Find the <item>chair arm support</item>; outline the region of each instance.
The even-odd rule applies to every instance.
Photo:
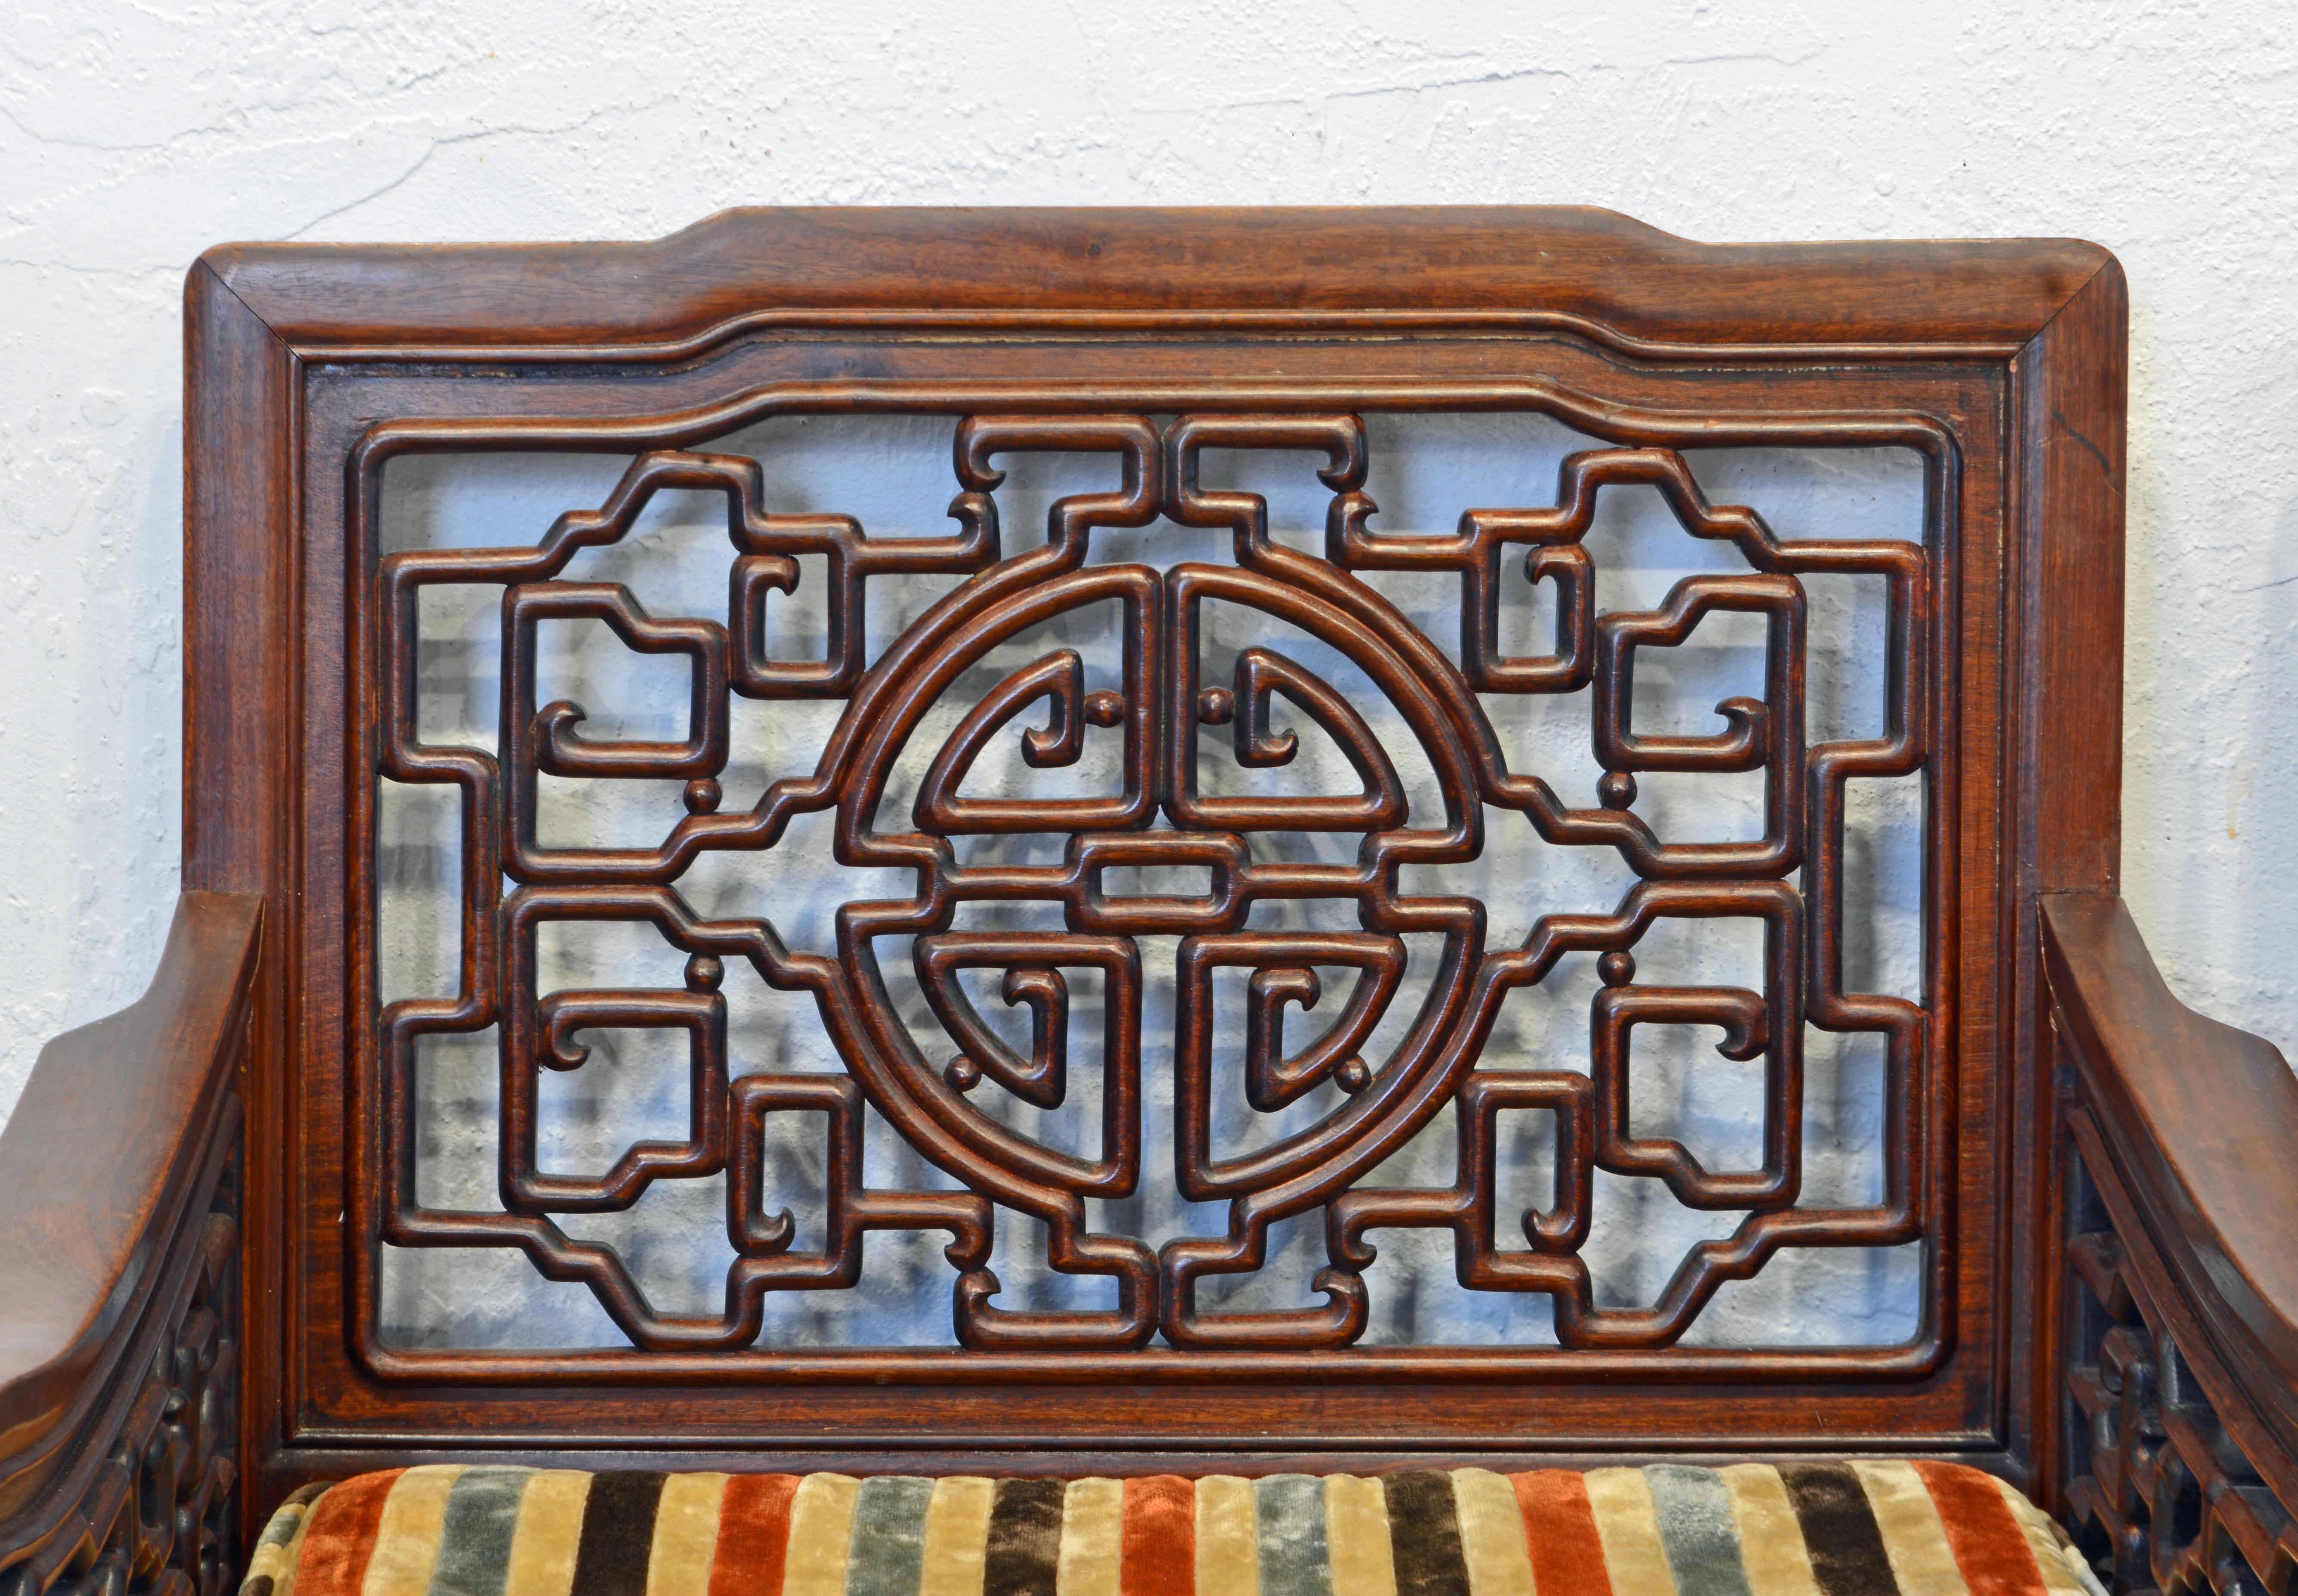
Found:
[[[153,983],[131,1007],[47,1043],[0,1138],[0,1594],[39,1591],[117,1560],[123,1586],[141,1590],[167,1567],[182,1567],[204,1589],[198,1565],[224,1554],[199,1545],[211,1496],[228,1496],[236,1319],[236,1159],[241,1104],[236,1087],[258,957],[260,898],[197,891],[182,896]]]
[[[2262,1577],[2290,1574],[2290,1505],[2298,1505],[2298,1078],[2270,1042],[2195,1013],[2171,994],[2122,902],[2110,896],[2065,893],[2041,898],[2041,939],[2057,1049],[2074,1074],[2068,1128],[2083,1186],[2071,1214],[2070,1261],[2095,1323],[2074,1323],[2073,1381],[2100,1387],[2076,1391],[2071,1508],[2114,1529],[2128,1578],[2146,1563],[2162,1588],[2239,1552]]]

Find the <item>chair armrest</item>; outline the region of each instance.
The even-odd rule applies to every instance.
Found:
[[[116,1560],[139,1582],[168,1565],[186,1567],[200,1589],[198,1562],[227,1555],[219,1544],[201,1549],[203,1521],[222,1522],[230,1487],[236,1305],[236,1166],[241,1108],[236,1086],[258,956],[260,898],[197,891],[181,897],[157,972],[146,993],[125,1011],[51,1040],[43,1050],[0,1139],[0,1592],[37,1592]]]
[[[2071,1064],[2076,1095],[2067,1124],[2087,1186],[2071,1215],[2070,1262],[2095,1308],[2086,1347],[2072,1348],[2073,1382],[2095,1382],[2071,1439],[2070,1507],[2109,1521],[2126,1566],[2143,1553],[2155,1583],[2170,1589],[2181,1574],[2230,1573],[2236,1555],[2277,1591],[2298,1549],[2289,1511],[2298,1501],[2298,1079],[2271,1043],[2193,1012],[2170,993],[2122,902],[2110,896],[2064,894],[2042,897],[2042,944],[2059,1054]]]

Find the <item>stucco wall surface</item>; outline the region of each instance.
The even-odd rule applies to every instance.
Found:
[[[1861,5],[1199,3],[1117,10],[1027,1],[977,12],[901,0],[728,7],[663,0],[469,6],[383,0],[177,6],[84,0],[0,14],[0,1116],[14,1100],[43,1038],[118,1007],[142,988],[165,929],[178,853],[181,273],[203,247],[223,239],[433,240],[651,236],[736,203],[1550,202],[1602,204],[1699,239],[2077,234],[2116,250],[2132,280],[2132,339],[2125,891],[2182,996],[2291,1047],[2298,710],[2286,666],[2298,601],[2298,28],[2277,4],[1939,4],[1898,14]]]

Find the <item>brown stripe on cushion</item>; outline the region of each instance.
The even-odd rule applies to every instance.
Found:
[[[1022,1478],[1001,1480],[996,1484],[985,1558],[984,1596],[1054,1596],[1066,1486],[1061,1480]]]
[[[342,1484],[318,1500],[308,1521],[294,1576],[295,1587],[308,1596],[358,1596],[388,1495],[405,1470],[396,1469],[362,1476]]]
[[[1124,1482],[1124,1522],[1122,1534],[1121,1596],[1194,1596],[1194,1485],[1189,1480],[1170,1475],[1129,1478]]]
[[[1451,1477],[1440,1472],[1417,1471],[1386,1476],[1385,1483],[1393,1542],[1394,1570],[1398,1596],[1470,1596]]]
[[[582,1596],[646,1596],[648,1571],[657,1508],[665,1476],[653,1471],[602,1471],[594,1476],[587,1500],[575,1560],[573,1589]]]
[[[1899,1596],[1880,1530],[1858,1476],[1849,1466],[1841,1464],[1783,1465],[1779,1470],[1801,1526],[1815,1578],[1825,1596]]]
[[[1948,1544],[1971,1596],[2044,1596],[2046,1588],[2010,1509],[1988,1476],[1965,1467],[1930,1461],[1914,1461],[1911,1466],[1923,1482],[1939,1515]]]

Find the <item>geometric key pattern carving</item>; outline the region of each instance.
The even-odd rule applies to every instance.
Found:
[[[1355,415],[970,415],[955,424],[951,534],[881,539],[847,516],[775,513],[751,459],[674,450],[641,454],[603,506],[564,515],[532,546],[393,552],[374,577],[380,779],[451,786],[461,808],[460,976],[453,996],[391,1002],[376,1018],[379,1206],[391,1245],[517,1248],[548,1278],[584,1284],[634,1345],[659,1353],[746,1346],[759,1338],[767,1294],[853,1286],[872,1229],[946,1236],[955,1339],[974,1350],[1340,1349],[1366,1330],[1369,1267],[1385,1233],[1448,1230],[1464,1286],[1549,1295],[1566,1349],[1672,1346],[1725,1282],[1749,1278],[1783,1247],[1890,1246],[1925,1238],[1922,1005],[1842,988],[1846,784],[1925,772],[1931,556],[1914,542],[1778,538],[1752,509],[1709,504],[1681,457],[1664,448],[1598,448],[1565,460],[1554,504],[1467,510],[1449,535],[1374,531],[1364,425]],[[542,1072],[582,1070],[588,1029],[682,1032],[691,1104],[682,1139],[634,1142],[600,1174],[547,1173],[536,1152]],[[1639,1027],[1715,1027],[1726,1057],[1761,1063],[1762,1154],[1751,1168],[1712,1170],[1679,1141],[1637,1131],[1630,1083]],[[714,850],[774,853],[798,815],[830,815],[838,863],[905,886],[839,908],[831,952],[793,949],[770,917],[702,918],[681,893],[681,877]],[[426,1207],[415,1182],[416,1071],[423,1037],[496,1029],[500,1041],[499,1209]],[[1515,814],[1550,846],[1614,850],[1638,879],[1610,914],[1550,914],[1512,946],[1488,939],[1486,905],[1428,890],[1426,869],[1478,858],[1492,816]],[[628,1209],[654,1184],[723,1175],[732,1261],[716,1314],[658,1312],[613,1245],[569,1236],[564,1218]],[[1884,1039],[1883,1192],[1871,1207],[1803,1203],[1803,1046],[1807,1026]],[[625,538],[652,496],[672,490],[722,495],[729,550],[723,613],[657,616],[622,586],[567,578],[577,553]],[[1806,734],[1806,579],[1824,573],[1883,579],[1888,702],[1880,736],[1813,742]],[[426,742],[417,717],[418,616],[426,586],[499,587],[502,698],[494,748]],[[628,650],[680,659],[691,675],[683,727],[663,741],[599,736],[538,677],[543,621],[599,622]],[[1585,1261],[1595,1171],[1657,1180],[1686,1207],[1739,1216],[1728,1233],[1693,1247],[1654,1304],[1600,1306]],[[1736,549],[1746,572],[1686,576],[1653,611],[1600,613],[1589,533],[1600,493],[1630,484],[1657,489],[1685,534]],[[1726,611],[1761,618],[1763,691],[1719,704],[1720,729],[1681,736],[1637,730],[1637,672]],[[1599,956],[1584,1070],[1505,1068],[1482,1057],[1501,1003],[1575,953]],[[810,996],[843,1072],[755,1073],[729,1057],[725,980],[742,963],[773,988]],[[685,956],[682,985],[544,990],[537,939],[553,922],[634,922]],[[732,700],[839,699],[841,713],[813,766],[779,773],[753,807],[724,806]],[[542,776],[566,781],[683,781],[684,814],[652,841],[592,848],[545,838],[537,818]],[[1600,806],[1571,809],[1537,771],[1514,766],[1484,708],[1492,695],[1554,695],[1586,705]],[[1329,500],[1320,552],[1271,537],[1262,498],[1200,484],[1206,451],[1312,451]],[[1758,776],[1762,835],[1730,842],[1668,839],[1639,811],[1638,777],[1668,771]],[[1635,948],[1661,922],[1738,920],[1760,932],[1760,987],[1640,983]],[[998,1207],[1042,1222],[1054,1270],[1113,1281],[1114,1307],[1046,1312],[1004,1305],[988,1259]],[[1244,1312],[1200,1302],[1205,1282],[1261,1269],[1276,1224],[1322,1215],[1321,1301]],[[1098,1135],[1079,1153],[1016,1130],[994,1100],[1058,1107],[1076,1087],[1070,1005],[1080,980],[1100,988]],[[1144,1167],[1143,1024],[1144,939],[1175,947],[1170,1170]],[[1006,536],[994,493],[1020,451],[1116,457],[1116,485],[1054,502],[1044,538]],[[821,1249],[802,1250],[789,1214],[765,1211],[769,1117],[798,1112],[826,1126]],[[1500,1113],[1543,1110],[1556,1127],[1553,1201],[1503,1218]],[[1089,737],[1122,749],[1109,790],[1004,798],[968,778],[993,748],[1043,772],[1076,766]],[[1095,1226],[1104,1203],[1161,1180],[1227,1220],[1159,1243]],[[1285,650],[1299,633],[1347,662],[1410,735],[1434,787],[1409,783],[1352,697]],[[1327,1104],[1254,1145],[1225,1146],[1214,1131],[1215,1052],[1242,1038],[1244,1096],[1258,1115]],[[1162,567],[1114,559],[1100,545],[1160,519],[1227,534],[1227,558]],[[874,1114],[954,1183],[948,1190],[879,1190],[864,1178],[863,1126]],[[768,608],[820,569],[827,584],[822,657],[788,660],[769,646]],[[1366,576],[1426,573],[1458,583],[1458,636],[1424,634]],[[1383,1160],[1447,1114],[1458,1144],[1450,1187],[1382,1186]],[[885,647],[869,645],[872,580],[927,574],[955,583]],[[995,650],[1057,624],[1108,628],[1108,673],[1067,647],[984,671]],[[1517,583],[1553,596],[1554,632],[1536,655],[1507,652],[1500,605]],[[1335,744],[1354,775],[1340,792],[1287,789],[1304,731]],[[1269,642],[1220,652],[1207,641],[1209,604],[1265,616]],[[1336,904],[1347,930],[1256,928],[1257,905]],[[1017,903],[1047,911],[1059,930],[980,930],[969,910]],[[924,766],[912,804],[888,803],[889,777],[907,758]],[[906,1010],[889,993],[889,948],[926,1003]]]

